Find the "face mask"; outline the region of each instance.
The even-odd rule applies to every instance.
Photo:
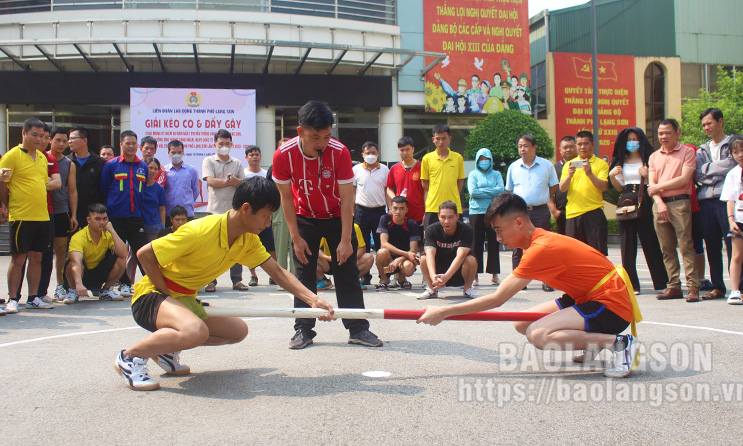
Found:
[[[183,155],[181,154],[173,154],[175,155],[171,155],[171,160],[173,164],[178,164],[182,163],[183,159]]]
[[[368,164],[375,164],[377,161],[378,157],[375,155],[368,155],[364,156],[364,161]]]
[[[228,147],[219,147],[217,151],[219,155],[229,155],[230,153],[230,148]]]
[[[481,170],[486,171],[490,168],[492,164],[491,161],[487,160],[481,160],[483,161],[478,161],[477,165]]]
[[[630,152],[631,153],[637,152],[639,149],[639,145],[640,147],[639,141],[627,141],[626,146],[626,150]]]

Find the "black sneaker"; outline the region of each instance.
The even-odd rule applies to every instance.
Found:
[[[350,335],[348,343],[351,344],[357,344],[366,346],[371,347],[379,347],[383,346],[383,342],[373,333],[368,330],[365,330],[358,333]]]
[[[545,283],[543,283],[542,286],[542,290],[546,292],[553,292],[554,290],[555,289],[549,286]]]
[[[290,341],[289,349],[302,349],[313,343],[312,337],[304,331],[300,329],[298,329],[295,334]]]

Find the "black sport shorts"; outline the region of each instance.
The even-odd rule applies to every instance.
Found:
[[[167,297],[166,295],[156,292],[152,292],[141,296],[132,304],[132,312],[135,322],[143,328],[151,332],[157,331],[156,322],[158,312],[161,304]]]
[[[617,315],[610,310],[602,303],[595,301],[589,301],[584,303],[576,304],[575,300],[566,294],[563,294],[563,296],[555,300],[560,309],[564,309],[573,306],[585,320],[585,332],[612,334],[618,334],[625,330],[630,323]]]
[[[100,289],[105,283],[118,258],[114,251],[108,250],[104,257],[94,269],[89,269],[83,259],[83,271],[84,269],[82,280],[84,286],[90,290]],[[74,283],[69,285],[66,272],[71,260],[68,259],[65,263],[64,268],[63,281],[65,289],[74,288]]]
[[[49,221],[17,221],[11,222],[10,230],[10,246],[11,254],[25,254],[30,251],[39,252],[46,252],[50,250],[51,246],[51,226]]]
[[[59,213],[57,214],[53,214],[54,222],[54,237],[59,238],[65,238],[70,236],[70,213]]]

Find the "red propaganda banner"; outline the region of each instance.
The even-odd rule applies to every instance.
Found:
[[[426,111],[452,113],[491,113],[512,109],[531,115],[529,24],[527,0],[424,0],[424,32],[425,50],[447,53],[447,57],[426,74],[425,83],[426,101]],[[426,64],[434,60],[428,57]]]
[[[611,157],[618,132],[625,128],[636,125],[634,69],[634,56],[608,55],[599,54],[598,59],[599,115],[599,137],[597,138],[600,155]],[[583,130],[593,131],[593,113],[592,58],[591,54],[554,53],[555,116],[557,141],[568,135],[574,135]]]

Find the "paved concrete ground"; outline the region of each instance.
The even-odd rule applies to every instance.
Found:
[[[341,322],[321,323],[315,345],[297,352],[286,348],[292,333],[292,319],[249,319],[251,334],[242,344],[216,348],[198,348],[181,355],[194,374],[167,378],[152,361],[149,366],[163,387],[154,393],[129,391],[112,367],[117,352],[147,334],[133,322],[127,302],[100,302],[91,300],[46,311],[26,311],[0,318],[0,408],[6,418],[0,430],[0,445],[197,444],[481,444],[740,444],[743,389],[740,361],[743,307],[733,307],[720,300],[690,304],[680,300],[656,302],[644,264],[641,273],[644,293],[638,298],[647,322],[640,324],[639,335],[647,352],[641,368],[626,380],[606,380],[600,360],[585,367],[573,364],[565,354],[546,356],[529,346],[508,322],[445,322],[437,327],[421,326],[409,321],[371,321],[372,328],[387,344],[375,350],[349,344]],[[230,290],[228,274],[221,276],[217,294],[203,297],[215,306],[244,307],[290,307],[291,297],[267,285],[267,276],[260,272],[261,285],[244,294]],[[448,289],[439,300],[421,302],[413,298],[421,289],[410,292],[365,292],[367,308],[422,308],[425,304],[444,305],[460,301],[461,289]],[[520,310],[558,296],[533,285],[507,303],[503,310]],[[510,271],[510,255],[501,253],[503,272]],[[364,377],[368,371],[388,371],[389,377]],[[610,258],[619,264],[619,249],[612,248]],[[1,257],[0,270],[5,271],[9,258]],[[333,291],[321,295],[334,302]],[[482,286],[480,292],[492,292],[494,287]],[[420,287],[419,272],[412,282]]]

